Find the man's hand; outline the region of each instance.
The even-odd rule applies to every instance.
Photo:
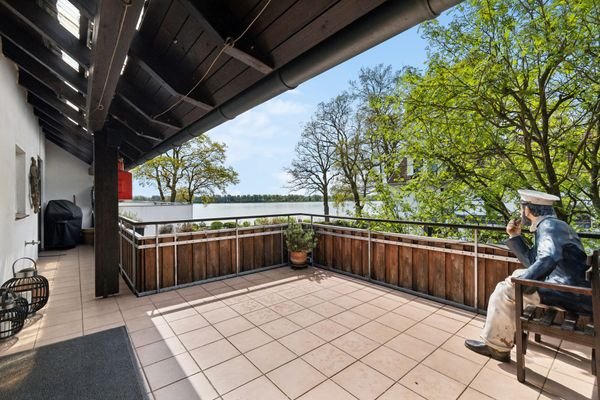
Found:
[[[506,227],[506,231],[511,238],[517,236],[521,235],[521,221],[517,219],[513,219],[515,220],[510,220]]]

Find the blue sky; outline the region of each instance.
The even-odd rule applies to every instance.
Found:
[[[294,148],[299,139],[303,125],[315,111],[318,103],[329,100],[349,87],[349,81],[357,79],[360,68],[379,64],[390,65],[397,70],[405,66],[421,67],[426,59],[426,43],[419,34],[418,27],[414,27],[304,83],[294,90],[285,93],[209,131],[208,136],[215,141],[224,142],[227,146],[227,164],[232,166],[239,174],[240,183],[228,188],[228,194],[286,194],[290,192],[285,188],[288,177],[284,171],[294,156]],[[152,195],[158,192],[153,188],[141,188],[137,182],[134,185],[134,195]]]

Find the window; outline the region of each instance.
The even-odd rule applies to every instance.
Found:
[[[15,194],[16,216],[17,220],[26,216],[26,197],[27,183],[26,156],[24,151],[17,145],[15,148],[16,153],[15,154]]]

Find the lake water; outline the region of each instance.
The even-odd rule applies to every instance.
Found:
[[[225,217],[234,217],[248,215],[258,215],[277,214],[300,213],[323,214],[323,204],[320,202],[273,202],[271,203],[216,203],[204,205],[202,204],[194,204],[193,209],[193,215],[195,219]],[[330,203],[330,215],[336,215],[346,216],[352,214],[353,202],[344,202],[341,207],[337,207],[332,203]]]

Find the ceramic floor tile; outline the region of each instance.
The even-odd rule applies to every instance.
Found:
[[[301,329],[301,327],[286,318],[281,318],[276,320],[269,322],[260,326],[260,329],[275,339],[278,339]]]
[[[184,353],[158,362],[145,367],[144,370],[150,386],[153,391],[177,381],[186,377],[192,376],[200,371],[198,367],[192,358],[188,353]]]
[[[417,365],[416,361],[389,348],[385,347],[381,347],[362,358],[361,361],[395,381],[399,379]]]
[[[410,390],[404,386],[400,384],[395,384],[377,399],[380,400],[426,400],[425,398]]]
[[[388,341],[399,334],[400,332],[385,325],[376,321],[373,321],[361,326],[354,331],[380,344],[382,344]]]
[[[360,358],[367,354],[379,346],[376,342],[361,335],[355,332],[350,332],[330,342],[335,346],[339,348],[355,358]]]
[[[289,397],[294,399],[307,392],[325,380],[325,376],[301,359],[297,359],[282,366],[267,374],[267,377],[282,391]]]
[[[375,399],[393,385],[395,382],[374,369],[359,361],[353,364],[336,375],[332,377],[332,380],[359,399],[362,400],[371,400]]]
[[[208,326],[192,331],[186,333],[178,336],[181,341],[186,348],[186,349],[191,350],[200,347],[218,340],[222,339],[223,337],[216,329],[211,326]]]
[[[418,323],[405,331],[406,335],[407,334],[436,346],[440,346],[453,335],[447,332],[422,323]]]
[[[270,336],[265,333],[258,328],[255,328],[248,330],[229,337],[230,342],[240,351],[243,353],[253,349],[261,346],[273,340]]]
[[[223,400],[249,400],[253,399],[268,400],[287,400],[288,398],[272,383],[265,377],[262,376],[234,390],[223,396]]]
[[[389,341],[385,346],[389,347],[417,361],[421,361],[436,349],[436,347],[426,342],[405,334],[400,334],[400,335]]]
[[[226,393],[260,376],[261,372],[245,358],[243,356],[239,356],[232,359],[204,371],[210,381],[221,395]]]
[[[279,318],[282,316],[268,308],[262,308],[264,309],[259,309],[245,314],[244,317],[256,325],[261,325]]]
[[[170,322],[169,323],[174,332],[178,335],[201,328],[209,325],[209,322],[207,321],[201,316],[196,313],[195,314],[187,317]]]
[[[266,373],[296,358],[297,356],[287,348],[277,341],[274,341],[269,343],[248,352],[244,354],[248,359],[264,373]]]
[[[314,306],[309,309],[327,318],[345,311],[345,308],[330,302],[325,302]]]
[[[420,321],[423,323],[436,328],[453,334],[459,331],[466,323],[463,321],[461,321],[441,315],[437,313],[435,313]]]
[[[319,337],[313,334],[306,330],[301,330],[293,333],[280,339],[279,338],[279,342],[285,346],[297,355],[300,356],[320,346],[326,342]]]
[[[205,312],[201,313],[204,318],[212,324],[215,324],[222,321],[238,316],[239,314],[229,307],[223,307],[218,309]]]
[[[356,361],[356,359],[343,351],[328,343],[322,346],[317,348],[306,354],[302,358],[322,373],[329,377],[334,375],[351,364]]]
[[[319,322],[306,328],[307,330],[323,339],[328,342],[338,337],[343,335],[349,331],[349,329],[329,319],[324,320]]]
[[[303,308],[302,306],[297,303],[293,301],[289,300],[290,301],[285,301],[274,305],[270,307],[272,310],[283,316],[289,315],[302,310]]]
[[[228,337],[252,328],[255,326],[242,316],[238,316],[215,324],[213,325],[223,336]]]
[[[388,312],[381,308],[375,306],[368,303],[364,303],[360,305],[351,309],[351,311],[361,315],[366,318],[370,319],[374,319],[379,317]]]
[[[443,349],[439,349],[435,351],[423,361],[423,364],[453,379],[466,385],[468,385],[481,369],[484,366],[468,360]]]
[[[136,351],[140,362],[142,366],[147,366],[156,362],[164,360],[185,352],[186,350],[177,337],[172,337],[167,339],[137,348]]]
[[[355,400],[356,398],[350,394],[345,390],[331,380],[327,380],[300,397],[299,400],[321,400],[325,399],[336,400]]]
[[[393,309],[393,313],[398,314],[416,321],[420,321],[425,318],[432,314],[436,310],[426,310],[422,308],[414,306],[410,303],[407,303],[394,310]]]
[[[286,317],[293,322],[303,327],[306,327],[320,321],[325,318],[319,314],[318,314],[313,311],[308,309],[303,310],[289,315]]]
[[[353,312],[349,310],[344,312],[343,312],[334,316],[329,319],[340,324],[352,330],[357,328],[365,323],[369,322],[369,319]]]
[[[522,400],[537,399],[540,392],[540,388],[530,385],[519,384],[516,380],[516,376],[509,376],[492,370],[487,368],[483,368],[470,385],[471,388],[498,400],[512,400],[517,399]]]
[[[454,380],[423,365],[419,365],[404,376],[399,383],[426,398],[432,400],[448,400],[457,399],[464,390],[466,386]]]
[[[459,400],[493,400],[492,398],[482,393],[477,391],[470,388],[467,388],[459,398]]]
[[[218,395],[205,376],[201,373],[196,374],[169,385],[153,393],[155,400],[191,400],[195,399],[202,400],[212,400],[218,397]]]
[[[194,359],[201,369],[205,370],[213,366],[233,358],[239,356],[240,352],[230,343],[225,338],[220,340],[216,341],[194,349],[190,351],[190,354]]]

